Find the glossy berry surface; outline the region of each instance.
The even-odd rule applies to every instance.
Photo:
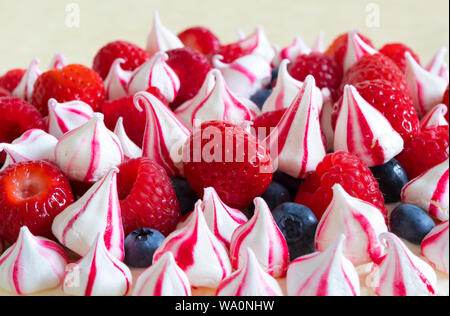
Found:
[[[136,268],[145,268],[150,267],[153,263],[153,256],[155,252],[162,243],[165,238],[161,233],[153,229],[145,228],[140,228],[127,236],[125,240],[125,263],[129,266]]]
[[[401,43],[393,43],[389,44],[386,44],[378,51],[382,54],[390,58],[399,68],[402,72],[406,73],[407,61],[405,55],[406,52],[409,52],[414,59],[416,60],[419,65],[421,64],[420,60],[417,54],[409,47]]]
[[[278,206],[284,203],[292,202],[293,200],[287,188],[276,182],[272,182],[267,189],[260,197],[265,200],[270,210],[274,210]],[[248,209],[248,214],[246,214],[248,218],[252,217],[254,213],[254,204],[251,204]]]
[[[370,168],[376,180],[378,181],[380,189],[383,194],[386,203],[395,203],[401,201],[401,191],[404,186],[410,181],[406,172],[396,159],[393,159],[388,162],[382,165]]]
[[[206,56],[215,53],[220,47],[220,42],[216,35],[215,35],[208,29],[204,27],[193,27],[184,31],[178,35],[179,38],[187,48],[188,47],[198,50],[201,53]]]
[[[195,204],[199,199],[198,195],[196,193],[190,186],[187,180],[178,178],[172,179],[172,181],[179,203],[182,216],[192,212],[194,210]]]
[[[285,173],[280,171],[276,171],[273,177],[273,181],[278,183],[284,186],[288,191],[292,197],[295,197],[301,184],[304,180],[295,178]]]
[[[7,72],[2,76],[0,78],[0,88],[2,88],[11,93],[13,92],[20,82],[23,76],[26,72],[26,70],[24,69],[14,69]]]

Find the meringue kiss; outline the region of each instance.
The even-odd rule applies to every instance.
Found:
[[[17,87],[13,90],[12,95],[22,99],[29,102],[33,93],[35,83],[38,78],[42,73],[39,67],[40,62],[39,59],[33,59],[30,64],[27,70],[23,76]]]
[[[114,133],[118,138],[122,147],[123,151],[125,157],[127,157],[131,159],[142,157],[142,149],[137,146],[128,136],[126,133],[123,123],[123,118],[119,117],[116,124],[114,131]]]
[[[148,37],[147,42],[147,50],[152,57],[156,53],[161,51],[164,52],[170,50],[184,47],[184,46],[180,39],[162,24],[158,12],[154,11],[153,27]]]
[[[449,221],[446,221],[437,226],[426,236],[422,242],[421,247],[421,251],[423,256],[438,270],[447,274],[449,274]]]
[[[378,52],[369,45],[364,42],[358,34],[358,31],[352,31],[348,33],[348,41],[346,54],[344,60],[344,73],[360,60],[363,56],[368,55],[372,55]]]
[[[128,95],[128,84],[132,75],[132,72],[123,70],[120,65],[126,62],[121,58],[115,60],[111,66],[110,70],[104,82],[105,91],[105,95],[107,100],[115,100],[124,97]]]

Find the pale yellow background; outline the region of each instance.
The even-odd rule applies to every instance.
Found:
[[[301,35],[308,44],[312,44],[319,30],[325,30],[327,44],[338,34],[353,28],[359,28],[374,40],[375,44],[379,46],[386,42],[401,41],[413,47],[426,63],[437,49],[444,45],[448,47],[449,35],[449,0],[443,0],[306,0],[145,0],[78,0],[74,1],[58,0],[0,0],[0,73],[15,67],[26,67],[33,57],[40,58],[45,70],[54,52],[60,52],[66,55],[70,63],[78,62],[91,65],[93,57],[99,48],[106,43],[118,39],[125,39],[144,46],[151,25],[153,9],[158,9],[164,24],[177,33],[187,27],[193,25],[205,25],[218,34],[224,43],[237,40],[235,29],[240,27],[247,33],[253,30],[256,23],[264,26],[270,39],[276,44],[283,45],[290,43],[295,35]],[[68,28],[65,23],[67,14],[66,7],[71,2],[79,4],[81,12],[80,28]],[[380,9],[380,28],[373,28],[366,26],[367,6],[372,3],[378,4]]]

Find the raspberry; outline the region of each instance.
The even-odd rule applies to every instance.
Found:
[[[146,61],[151,58],[150,57],[149,53],[134,44],[124,41],[116,41],[108,44],[99,50],[93,61],[93,69],[104,79],[106,78],[110,70],[111,66],[116,59],[121,58],[126,61],[122,64],[121,63],[121,68],[128,71],[132,71],[139,67]]]
[[[15,69],[8,71],[6,74],[1,77],[0,78],[0,88],[2,88],[12,93],[18,85],[26,71],[27,70],[21,69]]]
[[[184,148],[183,155],[185,176],[192,188],[199,196],[203,196],[203,190],[208,187],[214,187],[224,203],[234,208],[245,208],[251,203],[253,199],[265,192],[272,180],[272,164],[270,156],[264,146],[253,136],[248,133],[241,127],[218,121],[212,121],[203,124],[194,131]]]
[[[238,43],[232,43],[234,44],[230,44],[220,47],[216,54],[219,55],[223,56],[222,62],[229,64],[230,63],[241,57],[245,56],[251,53],[250,49],[246,50]]]
[[[170,179],[164,169],[148,158],[131,159],[119,166],[120,171],[117,182],[122,214],[124,229],[126,235],[139,228],[151,228],[157,230],[166,236],[172,232],[176,227],[181,217],[179,205],[174,188]]]
[[[51,70],[42,74],[35,83],[34,89],[32,97],[32,102],[44,116],[48,114],[48,99],[53,98],[60,102],[67,102],[77,100],[83,101],[91,106],[95,112],[100,111],[105,95],[103,80],[95,71],[82,65],[75,64],[66,66],[61,69]]]
[[[335,39],[331,45],[330,45],[325,53],[325,55],[329,56],[335,59],[336,62],[341,66],[343,65],[345,56],[347,51],[348,41],[348,33],[344,33],[346,34],[342,34]],[[374,47],[370,39],[369,39],[363,35],[358,33],[359,36],[364,42],[372,47]]]
[[[405,56],[405,52],[409,52],[414,59],[420,64],[421,63],[419,58],[412,49],[405,45],[400,43],[393,43],[391,44],[387,44],[380,49],[379,52],[384,55],[388,57],[398,66],[400,70],[404,73],[406,72],[407,62]]]
[[[319,53],[312,53],[308,55],[302,55],[297,58],[294,63],[291,64],[289,68],[289,72],[293,78],[303,82],[309,74],[315,77],[317,88],[328,88],[330,91],[334,99],[336,99],[338,90],[342,80],[342,70],[338,63],[330,57]]]
[[[202,27],[194,27],[186,30],[179,34],[178,36],[185,46],[195,49],[205,55],[210,55],[214,54],[220,47],[220,42],[218,38],[211,31],[206,28]]]
[[[410,94],[406,95],[403,90],[400,90],[384,80],[374,80],[370,81],[364,81],[355,85],[355,87],[363,98],[370,104],[380,111],[388,120],[396,131],[401,135],[407,145],[414,137],[418,135],[420,127],[418,116],[411,99]],[[332,115],[333,127],[335,127],[336,122],[342,102],[342,98],[335,104]]]
[[[430,127],[424,130],[407,145],[403,152],[398,156],[396,158],[405,169],[410,179],[416,178],[423,173],[446,160],[449,156],[447,149],[449,146],[449,126],[441,126],[437,127]]]
[[[352,196],[373,204],[380,209],[383,214],[387,217],[387,210],[384,204],[384,198],[379,188],[379,185],[369,168],[360,159],[353,155],[345,152],[335,152],[337,153],[328,154],[318,166],[315,172],[308,176],[304,183],[301,183],[295,202],[307,206],[313,210],[319,220],[331,202],[333,194],[332,187],[338,183]]]
[[[181,85],[176,99],[171,105],[172,109],[174,110],[183,103],[195,97],[203,84],[208,73],[212,68],[208,60],[199,52],[191,48],[181,48],[179,49],[171,50],[166,53],[170,56],[167,63],[175,72],[179,77]]]
[[[5,89],[0,87],[0,98],[3,97],[5,97],[10,96],[10,92],[9,91]]]
[[[20,163],[8,166],[0,175],[0,237],[11,243],[16,242],[21,226],[27,226],[33,234],[47,238],[54,239],[51,228],[54,217],[75,201],[68,180],[58,168],[51,164],[43,161]]]
[[[282,109],[278,110],[264,113],[254,119],[252,128],[253,127],[255,129],[256,135],[259,139],[262,139],[266,137],[270,135],[271,130],[276,127],[283,116],[286,113],[287,109]],[[260,136],[258,132],[260,128],[265,128],[265,134],[261,136],[262,138],[260,138]]]
[[[445,117],[446,117],[447,122],[449,122],[449,111],[450,113],[449,106],[449,87],[447,87],[447,90],[445,92],[442,103],[446,105],[447,107],[447,112]]]

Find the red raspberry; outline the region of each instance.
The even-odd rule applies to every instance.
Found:
[[[355,87],[363,98],[370,104],[380,111],[388,120],[396,131],[401,135],[405,142],[408,145],[412,138],[416,137],[419,133],[420,126],[418,116],[411,99],[410,94],[406,95],[403,90],[401,90],[393,86],[387,80],[373,80],[371,81],[364,81],[355,85]],[[342,102],[342,96],[334,107],[332,117],[333,127],[335,127],[336,122]]]
[[[345,152],[335,152],[337,153],[328,154],[318,166],[315,172],[308,176],[305,182],[301,184],[295,201],[300,204],[305,205],[312,209],[318,218],[320,219],[331,202],[333,194],[332,187],[336,184],[340,184],[350,195],[370,203],[378,207],[383,214],[387,217],[387,210],[384,203],[384,198],[379,188],[379,185],[369,168],[360,159],[353,155]]]
[[[281,109],[279,110],[264,113],[254,119],[252,128],[253,126],[254,130],[255,128],[256,136],[261,139],[259,133],[258,134],[258,129],[262,128],[266,128],[265,134],[262,136],[268,137],[272,129],[276,127],[283,116],[286,113],[287,109]]]
[[[344,33],[346,34],[342,34],[335,39],[331,45],[330,45],[325,53],[325,55],[329,56],[335,59],[336,62],[341,66],[343,65],[345,56],[347,51],[348,43],[348,33]],[[358,32],[359,37],[367,44],[372,47],[374,47],[370,39],[359,33]]]
[[[446,150],[449,146],[449,126],[440,126],[438,127],[430,127],[424,130],[406,146],[403,152],[396,158],[404,168],[411,179],[416,178],[424,172],[448,159],[449,155]]]
[[[119,166],[120,171],[117,182],[125,234],[128,234],[139,228],[152,228],[157,230],[166,236],[174,230],[181,217],[179,205],[173,185],[165,170],[148,158],[139,158],[127,161]]]
[[[0,88],[0,98],[3,97],[5,97],[10,96],[10,92],[7,90],[1,87]]]
[[[103,80],[96,72],[89,68],[82,65],[75,64],[66,66],[61,69],[51,70],[42,74],[36,81],[32,97],[32,104],[36,106],[43,116],[47,115],[48,111],[48,99],[53,98],[60,102],[67,102],[75,100],[83,101],[90,105],[96,112],[100,111],[105,96]]]
[[[18,85],[26,71],[27,70],[21,69],[15,69],[8,71],[6,74],[1,77],[0,78],[0,88],[3,88],[8,91],[12,93]]]
[[[239,44],[241,43],[232,43],[234,44],[230,44],[223,46],[220,47],[216,54],[219,55],[223,56],[222,62],[229,64],[230,63],[241,57],[245,56],[251,53],[251,49],[245,49]]]
[[[242,127],[219,121],[213,121],[201,124],[200,129],[194,130],[193,134],[185,145],[183,154],[185,175],[192,188],[199,196],[203,196],[203,188],[213,187],[226,204],[235,208],[244,208],[250,205],[253,199],[265,192],[272,180],[272,164],[270,156],[265,148],[256,138],[245,131]],[[231,144],[232,148],[226,148],[227,144]],[[209,147],[214,145],[214,148]]]
[[[448,123],[449,121],[449,111],[450,113],[449,106],[449,87],[447,87],[447,90],[445,92],[442,103],[446,105],[447,107],[447,112],[445,117],[446,117]]]
[[[195,97],[203,84],[208,73],[212,68],[210,62],[199,52],[191,48],[181,48],[179,49],[171,50],[167,52],[169,56],[167,63],[173,69],[180,79],[181,86],[176,99],[171,105],[173,110],[186,101]]]
[[[289,72],[293,78],[303,82],[309,74],[315,77],[317,88],[328,88],[336,101],[337,93],[342,80],[342,69],[334,59],[328,56],[318,53],[312,53],[308,55],[302,55],[297,58],[294,63],[291,64],[289,68]]]
[[[390,58],[398,66],[400,70],[404,73],[406,72],[407,63],[405,55],[406,52],[409,52],[414,59],[420,64],[420,60],[417,54],[415,54],[413,50],[407,46],[403,44],[399,43],[393,43],[391,44],[387,44],[380,49],[379,52],[384,55]]]
[[[149,53],[144,50],[136,45],[125,41],[115,41],[101,48],[95,57],[93,63],[93,69],[104,79],[106,78],[114,61],[119,58],[122,58],[126,61],[121,65],[122,69],[129,71],[133,71],[140,66],[146,61],[151,58],[150,57]]]
[[[218,38],[211,31],[206,28],[202,27],[194,27],[186,30],[179,34],[178,36],[185,46],[195,49],[202,53],[202,54],[207,55],[214,54],[220,47],[220,42]]]
[[[8,166],[0,175],[0,237],[11,243],[16,242],[21,226],[27,226],[34,235],[54,239],[51,228],[54,217],[75,201],[68,180],[58,168],[51,164],[43,161],[31,162],[20,163]]]

